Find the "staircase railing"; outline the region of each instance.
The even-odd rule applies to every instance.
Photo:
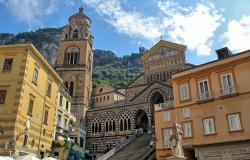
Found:
[[[138,134],[137,132],[136,134],[135,134],[127,139],[127,140],[122,143],[118,145],[114,148],[112,149],[108,152],[102,156],[97,159],[98,160],[106,160],[122,149],[131,142],[135,139],[137,138]]]

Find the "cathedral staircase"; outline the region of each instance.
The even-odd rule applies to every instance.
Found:
[[[143,159],[143,158],[146,154],[152,150],[152,149],[149,144],[151,139],[151,134],[147,133],[143,133],[141,136],[136,138],[123,148],[116,153],[111,157],[107,160],[139,160]]]

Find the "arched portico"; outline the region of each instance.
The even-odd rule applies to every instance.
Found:
[[[148,131],[149,127],[148,123],[149,123],[148,117],[145,111],[141,109],[137,111],[135,117],[135,128],[137,129],[141,128],[145,131]]]

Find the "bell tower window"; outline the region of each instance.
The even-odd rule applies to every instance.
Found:
[[[76,29],[73,34],[73,39],[78,39],[78,31]]]
[[[65,63],[68,64],[77,64],[78,62],[78,53],[68,53],[67,55],[66,53]]]
[[[73,96],[74,82],[70,82],[69,91],[70,96]]]
[[[74,64],[78,64],[79,62],[79,52],[80,52],[78,47],[74,46],[69,46],[71,47],[68,47],[65,53],[64,60],[64,64],[70,64],[70,65]]]

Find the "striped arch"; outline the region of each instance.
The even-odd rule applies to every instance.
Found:
[[[155,94],[157,93],[161,94],[164,100],[167,100],[168,98],[169,97],[166,95],[170,93],[165,93],[168,91],[157,88],[155,88],[148,92],[147,96],[146,94],[147,99],[146,97],[145,102],[147,103],[151,102]]]

